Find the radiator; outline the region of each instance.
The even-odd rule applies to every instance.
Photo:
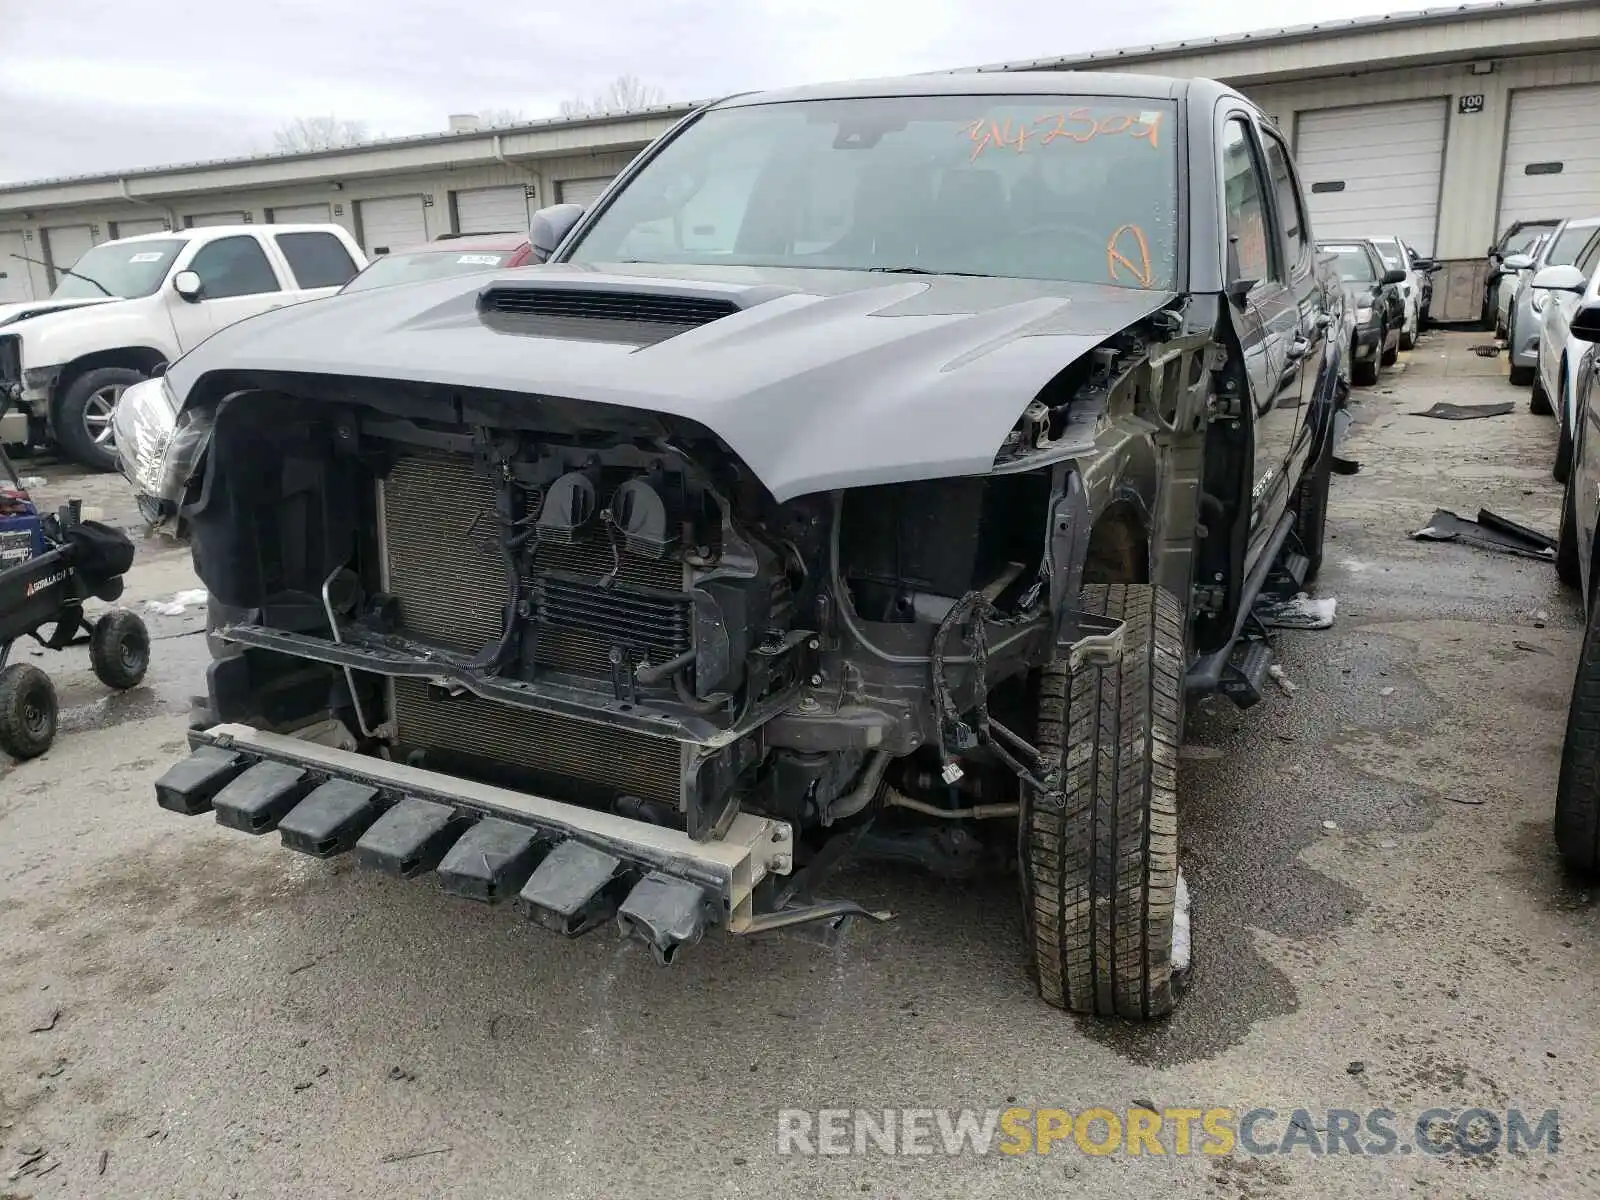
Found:
[[[495,481],[463,455],[428,453],[401,458],[381,486],[388,591],[398,599],[400,625],[408,636],[472,654],[501,637],[508,590],[505,566],[496,544]],[[683,565],[675,560],[647,560],[616,552],[609,539],[600,533],[570,546],[540,546],[523,587],[535,633],[535,661],[544,667],[611,680],[610,650],[619,640],[661,662],[688,649],[691,633],[689,604],[682,594]],[[578,780],[677,806],[681,790],[682,754],[678,742],[620,731],[608,726],[530,712],[472,696],[438,697],[418,680],[395,680],[395,717],[401,751],[445,749]]]

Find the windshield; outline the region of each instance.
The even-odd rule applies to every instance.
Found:
[[[1322,251],[1333,256],[1334,266],[1342,280],[1346,282],[1372,283],[1376,281],[1376,276],[1370,257],[1361,247],[1350,245],[1323,245]]]
[[[50,299],[102,298],[108,295],[125,299],[152,295],[161,284],[174,258],[185,243],[183,239],[155,239],[104,243],[90,249],[71,265],[72,274],[62,274]]]
[[[1553,231],[1555,223],[1539,223],[1527,225],[1512,233],[1507,234],[1502,248],[1505,253],[1532,253],[1538,242]]]
[[[1575,265],[1581,252],[1595,235],[1597,226],[1592,225],[1582,227],[1568,226],[1555,238],[1544,258],[1544,265]]]
[[[1176,108],[1166,101],[1060,97],[934,96],[811,101],[714,110],[667,144],[604,210],[567,259],[580,263],[643,262],[908,271],[1065,280],[1161,290],[1172,285],[1176,267]]]
[[[514,251],[463,250],[458,247],[450,250],[385,255],[376,259],[346,284],[342,290],[348,292],[432,279],[490,269],[503,265],[513,255]]]
[[[1388,269],[1405,269],[1406,265],[1399,243],[1394,239],[1372,239],[1372,243]]]

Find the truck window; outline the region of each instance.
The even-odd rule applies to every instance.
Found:
[[[1308,233],[1309,227],[1299,189],[1296,184],[1286,146],[1274,132],[1264,129],[1263,133],[1277,197],[1278,217],[1285,225],[1285,238],[1288,249],[1291,275],[1298,275],[1312,267],[1312,254]]]
[[[259,242],[251,235],[239,235],[219,239],[203,247],[188,266],[199,275],[202,283],[202,297],[207,300],[280,291],[280,284]]]
[[[356,274],[357,268],[349,252],[337,236],[326,232],[298,232],[272,235],[283,253],[299,286],[308,289],[342,286]]]
[[[1249,129],[1241,118],[1232,118],[1226,122],[1223,155],[1226,218],[1229,243],[1227,270],[1229,282],[1281,280],[1272,243],[1270,218],[1265,201],[1265,181]]]

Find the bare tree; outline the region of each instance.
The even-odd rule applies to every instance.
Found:
[[[665,93],[659,86],[645,83],[635,75],[623,73],[592,98],[574,98],[562,102],[559,112],[564,117],[594,116],[632,111],[664,103]]]
[[[366,124],[359,121],[341,120],[331,115],[323,117],[297,117],[275,131],[273,135],[273,149],[279,152],[292,153],[334,149],[358,145],[371,140]]]
[[[500,128],[527,123],[530,119],[523,110],[507,108],[482,109],[477,115],[483,128]]]

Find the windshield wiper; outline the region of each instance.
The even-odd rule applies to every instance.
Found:
[[[904,266],[876,266],[865,268],[868,272],[919,275],[936,275],[975,278],[992,278],[984,273],[941,270],[936,270],[914,266],[906,265]]]
[[[113,293],[97,280],[68,268],[56,267],[58,272],[87,282],[98,288],[107,298],[120,298]],[[10,257],[43,266],[48,270],[52,265],[42,260],[22,254],[11,252]]]

